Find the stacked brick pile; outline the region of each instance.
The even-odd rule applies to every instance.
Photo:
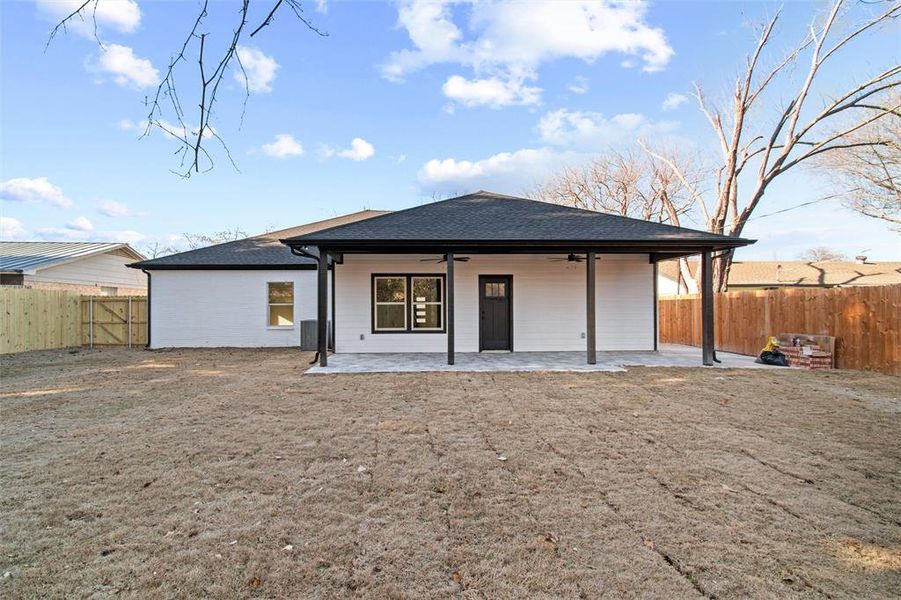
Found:
[[[779,347],[779,351],[786,355],[790,367],[809,369],[828,369],[832,368],[832,354],[821,350],[819,346],[807,346],[812,350],[809,355],[805,355],[802,347],[788,346]]]

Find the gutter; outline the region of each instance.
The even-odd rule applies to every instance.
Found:
[[[145,346],[149,350],[151,346],[151,292],[152,288],[151,273],[145,269],[141,269],[143,273],[145,273],[147,277],[147,317],[146,321],[147,331],[147,342]]]

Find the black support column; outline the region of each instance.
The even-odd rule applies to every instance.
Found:
[[[446,286],[447,304],[446,308],[447,352],[447,365],[453,365],[455,361],[454,315],[454,255],[451,251],[446,254]]]
[[[319,364],[323,367],[327,367],[328,355],[328,253],[323,249],[319,247],[319,257],[317,273],[317,284],[318,303],[317,318],[318,340]]]
[[[588,252],[586,259],[586,329],[587,351],[587,364],[596,364],[596,259],[595,252]]]
[[[703,365],[711,367],[714,363],[714,306],[713,285],[712,252],[708,250],[702,253],[701,273],[702,349],[702,357]]]

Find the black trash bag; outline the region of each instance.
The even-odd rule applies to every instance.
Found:
[[[789,367],[786,355],[776,350],[772,351],[763,351],[754,362],[767,365]]]

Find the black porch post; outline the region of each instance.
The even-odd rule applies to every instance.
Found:
[[[446,274],[447,314],[446,318],[447,330],[447,365],[453,365],[455,361],[454,317],[454,255],[451,251],[446,254]]]
[[[709,249],[702,253],[701,276],[701,299],[702,321],[702,357],[703,365],[711,367],[714,363],[714,306],[712,260],[712,253]]]
[[[328,254],[324,249],[320,247],[317,274],[318,309],[317,314],[318,343],[319,361],[320,366],[327,367],[328,343]]]
[[[587,364],[596,364],[596,275],[595,252],[591,251],[587,253],[586,264],[586,287],[587,291],[586,302],[586,316]]]

